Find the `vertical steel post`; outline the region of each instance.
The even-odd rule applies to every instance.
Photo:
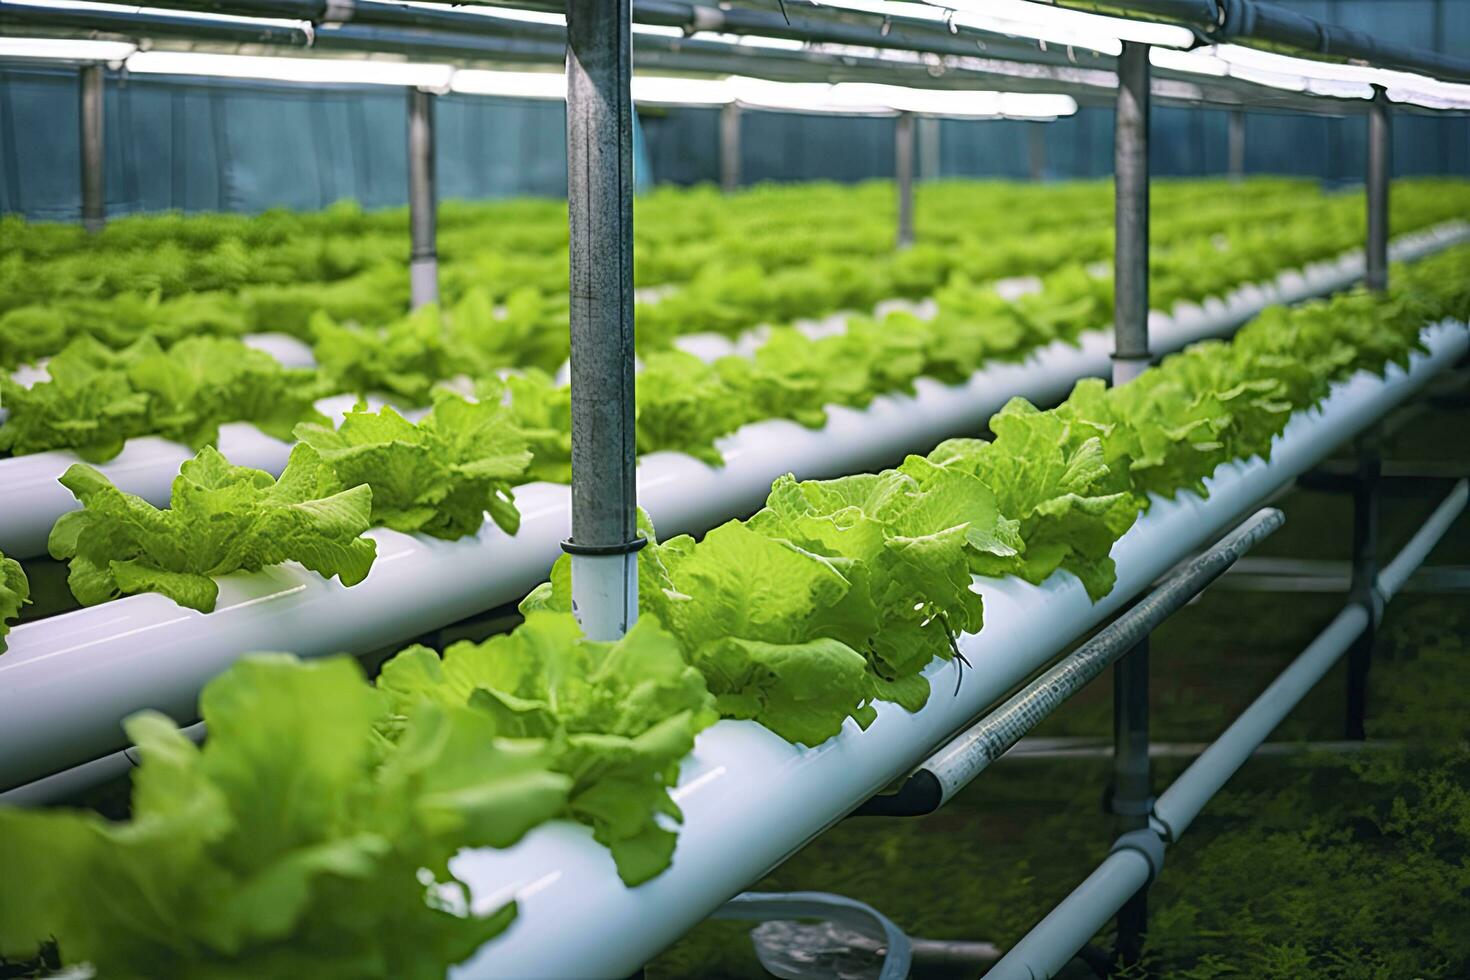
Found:
[[[1113,670],[1113,709],[1114,731],[1113,770],[1109,801],[1118,834],[1147,827],[1153,802],[1149,750],[1149,692],[1150,682],[1149,639],[1145,637],[1115,664]],[[1115,958],[1127,965],[1137,964],[1142,958],[1143,939],[1147,928],[1147,889],[1145,885],[1118,912]]]
[[[409,88],[408,95],[407,132],[408,160],[408,182],[411,242],[410,269],[411,307],[415,309],[439,301],[437,270],[436,223],[437,199],[435,169],[434,95],[417,88]]]
[[[1383,88],[1375,87],[1375,97],[1369,108],[1366,175],[1367,227],[1365,282],[1369,289],[1376,291],[1386,290],[1388,282],[1388,247],[1392,141],[1390,110]]]
[[[1115,117],[1115,336],[1112,379],[1114,385],[1127,384],[1146,369],[1150,360],[1148,333],[1149,291],[1149,163],[1150,83],[1148,46],[1125,41],[1118,63],[1118,90]],[[1110,804],[1121,832],[1146,827],[1152,805],[1149,756],[1149,645],[1146,637],[1114,665],[1114,757]],[[1123,906],[1117,917],[1117,957],[1130,966],[1140,960],[1147,919],[1146,885]]]
[[[600,640],[617,639],[637,618],[637,535],[633,275],[633,186],[630,0],[567,0],[567,136],[570,279],[572,487],[571,537],[562,547],[572,555],[572,607],[587,637]]]
[[[1246,122],[1244,110],[1232,110],[1228,116],[1228,171],[1231,181],[1239,181],[1243,179],[1245,170],[1246,132],[1245,128]]]
[[[919,148],[918,154],[920,178],[926,181],[938,178],[941,173],[941,119],[926,116],[919,119],[917,124]]]
[[[1045,123],[1034,122],[1026,124],[1029,179],[1034,182],[1039,182],[1044,179],[1046,164]]]
[[[1150,87],[1148,45],[1125,41],[1118,62],[1118,88],[1115,118],[1115,346],[1113,354],[1113,384],[1121,384],[1131,380],[1147,367],[1150,359],[1148,339],[1149,209],[1149,129]]]
[[[731,193],[738,189],[741,179],[741,122],[742,110],[738,103],[731,102],[723,106],[720,112],[719,129],[719,149],[721,189],[726,193]]]
[[[1378,569],[1377,556],[1381,466],[1381,458],[1376,440],[1371,431],[1361,438],[1357,447],[1358,466],[1353,483],[1353,515],[1351,600],[1362,605],[1368,615],[1368,624],[1348,649],[1345,731],[1346,739],[1362,740],[1366,737],[1365,724],[1368,679],[1381,601],[1377,591]]]
[[[913,194],[914,172],[914,116],[908,112],[900,112],[895,120],[895,181],[897,193],[897,247],[901,249],[911,246],[914,241],[914,209]]]
[[[99,64],[89,64],[80,69],[80,125],[82,221],[87,233],[99,232],[105,224],[104,93],[104,67]]]

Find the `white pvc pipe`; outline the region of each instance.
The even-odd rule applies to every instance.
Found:
[[[1154,817],[1166,842],[1177,841],[1207,803],[1244,764],[1267,735],[1276,728],[1369,624],[1369,614],[1360,603],[1344,608],[1312,642],[1223,733],[1189,767],[1155,802]]]
[[[1157,800],[1153,815],[1167,841],[1177,840],[1205,806],[1300,701],[1317,684],[1354,640],[1370,625],[1370,613],[1361,603],[1347,606],[1229,727]],[[1466,506],[1470,485],[1462,479],[1378,577],[1377,586],[1387,602],[1426,558]]]
[[[1148,859],[1136,849],[1121,849],[1111,853],[1099,866],[984,975],[989,980],[1046,980],[1057,975],[1109,920],[1117,909],[1150,880],[1151,869]]]
[[[438,261],[436,255],[412,260],[409,267],[410,281],[411,305],[416,308],[439,301],[438,280]]]
[[[1465,509],[1470,498],[1470,482],[1461,479],[1420,529],[1378,576],[1377,585],[1384,602],[1390,601],[1425,560],[1451,525]]]
[[[1202,306],[1180,303],[1170,315],[1151,313],[1149,327],[1152,348],[1159,355],[1204,338],[1226,334],[1270,305],[1295,302],[1343,288],[1362,276],[1363,257],[1359,252],[1282,275],[1273,283],[1245,285],[1222,300],[1208,299]],[[0,552],[22,559],[44,554],[50,529],[59,516],[77,507],[75,499],[55,481],[80,457],[68,451],[54,451],[0,460]],[[1032,355],[1026,363],[1056,364],[1068,373],[1065,384],[1045,384],[1036,390],[1026,386],[1024,372],[987,368],[974,377],[990,380],[972,395],[964,386],[953,389],[967,399],[980,395],[983,409],[976,422],[968,413],[961,428],[940,432],[936,440],[970,428],[977,428],[1014,393],[1039,402],[1062,398],[1076,379],[1087,376],[1108,377],[1111,369],[1106,356],[1112,333],[1099,330],[1082,335],[1080,353],[1058,342]],[[97,467],[121,489],[161,506],[167,503],[172,482],[182,462],[194,454],[181,444],[150,436],[129,440],[120,456]],[[233,464],[251,466],[278,475],[287,461],[291,445],[268,436],[244,422],[222,425],[219,449]],[[1470,238],[1470,226],[1461,221],[1407,236],[1394,243],[1394,259],[1414,259]],[[1015,386],[996,401],[993,372]],[[919,386],[937,384],[920,379]]]
[[[1154,804],[1150,831],[1167,843],[1175,843],[1203,809],[1370,624],[1370,611],[1360,602],[1347,606],[1227,729],[1210,744]],[[1037,980],[1057,975],[1071,957],[1149,879],[1150,865],[1141,852],[1121,848],[1114,853],[1003,957],[985,976],[999,980]],[[1467,505],[1467,481],[1461,480],[1389,566],[1387,582],[1381,575],[1377,585],[1386,598],[1416,569]]]
[[[261,333],[243,336],[241,340],[245,345],[268,354],[284,366],[290,368],[310,368],[316,366],[313,349],[310,344],[292,335],[281,333]]]
[[[61,515],[77,508],[80,504],[57,480],[72,464],[83,461],[74,451],[54,450],[0,460],[0,552],[19,559],[45,554],[50,530]],[[153,435],[128,439],[119,455],[95,467],[122,489],[159,506],[168,504],[172,482],[182,463],[196,455],[188,446]],[[231,463],[261,469],[278,476],[290,454],[291,444],[269,436],[247,423],[230,423],[221,426],[218,448]],[[317,401],[315,408],[336,421],[356,402],[355,396],[343,395]]]
[[[1275,442],[1270,464],[1257,459],[1223,465],[1207,482],[1212,495],[1161,500],[1113,548],[1119,582],[1109,596],[1093,605],[1075,577],[1059,572],[1038,588],[1013,578],[976,580],[985,602],[985,629],[960,641],[970,663],[955,692],[955,665],[936,661],[925,672],[934,687],[929,704],[917,714],[883,703],[866,733],[850,722],[841,734],[816,748],[795,747],[753,722],[722,721],[700,735],[673,794],[685,815],[672,868],[635,890],[622,885],[606,850],[594,842],[588,829],[562,821],[540,826],[512,849],[463,851],[454,861],[453,871],[471,885],[473,908],[486,910],[514,897],[520,913],[508,931],[451,974],[456,978],[621,977],[633,972],[692,927],[729,896],[748,886],[843,814],[876,792],[1040,667],[1080,634],[1112,615],[1178,561],[1215,538],[1243,514],[1470,351],[1470,334],[1464,325],[1441,324],[1424,331],[1430,354],[1413,356],[1409,373],[1391,366],[1383,379],[1364,373],[1336,386],[1320,409],[1297,414]]]
[[[574,554],[571,559],[572,611],[586,638],[602,641],[617,641],[638,621],[638,569],[635,553],[605,555]]]

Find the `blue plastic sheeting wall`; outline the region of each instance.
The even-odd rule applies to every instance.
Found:
[[[891,119],[834,118],[747,111],[742,115],[741,182],[813,179],[853,180],[893,175],[894,124]],[[1092,108],[1053,123],[941,120],[939,174],[946,176],[996,176],[1026,178],[1031,174],[1030,129],[1042,127],[1042,177],[1055,178],[1108,176],[1113,166],[1113,123],[1111,110]],[[1246,116],[1246,167],[1248,171],[1317,176],[1331,183],[1362,180],[1367,123],[1361,118],[1336,119],[1253,113]],[[1227,113],[1209,110],[1157,109],[1152,120],[1151,167],[1159,176],[1193,176],[1224,173],[1228,166]],[[686,183],[718,180],[718,111],[700,109],[643,115],[652,168],[659,181]],[[1396,174],[1470,173],[1470,120],[1399,116],[1394,123],[1394,166]]]
[[[377,86],[305,88],[298,85],[155,76],[108,76],[105,85],[104,136],[108,214],[168,209],[256,211],[275,206],[314,210],[341,198],[354,198],[369,208],[401,204],[406,200],[406,98],[404,90]],[[504,100],[448,95],[437,99],[437,170],[442,198],[566,194],[565,108],[558,102]],[[79,85],[76,71],[0,64],[0,212],[19,212],[36,219],[76,219],[79,215]],[[642,155],[641,137],[636,138],[635,167]],[[635,168],[645,177],[647,164]]]
[[[402,204],[406,197],[404,92],[375,86],[314,88],[271,83],[113,75],[106,86],[106,182],[109,214],[168,209],[254,211],[276,206],[311,210],[342,198],[355,198],[368,207]],[[564,110],[560,104],[450,95],[439,99],[437,157],[442,198],[565,194]],[[45,219],[76,219],[79,211],[78,89],[75,71],[0,63],[0,210]],[[855,180],[892,175],[894,121],[746,111],[742,125],[742,182],[821,179]],[[1365,152],[1363,119],[1332,119],[1252,113],[1247,116],[1247,170],[1314,176],[1331,183],[1361,180]],[[1470,51],[1470,0],[1281,0],[1311,15],[1409,43],[1449,51]],[[690,184],[719,179],[718,110],[644,110],[635,154],[639,178]],[[1031,173],[1030,136],[1039,123],[945,120],[941,125],[939,174],[1026,177]],[[1161,177],[1221,173],[1227,162],[1227,117],[1221,112],[1160,108],[1153,118],[1152,166]],[[1112,112],[1095,108],[1042,127],[1042,177],[1105,177],[1112,169]],[[1470,174],[1470,118],[1397,117],[1394,128],[1394,172]],[[920,173],[937,169],[921,158]]]

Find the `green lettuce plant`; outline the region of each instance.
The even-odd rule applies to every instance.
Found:
[[[437,391],[432,409],[418,423],[410,422],[389,406],[370,413],[361,405],[347,413],[338,429],[304,422],[294,434],[322,460],[324,470],[323,485],[338,489],[371,487],[372,523],[408,533],[420,532],[451,540],[478,532],[487,513],[502,530],[514,535],[521,519],[511,494],[512,483],[521,481],[532,456],[507,407],[495,400],[473,402],[447,391]]]
[[[319,457],[308,447],[298,447],[279,480],[262,471],[229,464],[218,451],[207,447],[184,464],[172,487],[169,508],[160,510],[143,499],[120,491],[102,474],[86,464],[74,464],[60,480],[83,506],[58,520],[47,543],[52,557],[70,562],[68,584],[82,605],[94,605],[124,595],[157,591],[185,607],[212,612],[218,596],[217,576],[239,571],[254,571],[290,560],[349,586],[364,580],[376,556],[376,541],[361,536],[369,526],[373,492],[365,485],[342,490],[323,484]]]
[[[221,980],[311,975],[442,978],[446,965],[465,959],[514,919],[514,904],[472,910],[466,890],[448,871],[449,859],[464,846],[506,847],[565,807],[571,780],[549,768],[551,747],[542,739],[500,739],[489,717],[467,707],[420,702],[392,708],[348,657],[306,664],[281,653],[247,656],[205,687],[200,702],[209,737],[201,750],[164,716],[152,711],[131,716],[124,725],[142,760],[134,778],[131,819],[118,824],[86,811],[0,808],[0,957],[25,958],[53,937],[67,963],[89,963],[99,975],[130,980],[172,975]]]
[[[18,618],[22,607],[30,602],[30,590],[28,578],[18,561],[8,558],[0,551],[0,652],[4,652],[5,646],[4,638],[9,629],[10,622]]]

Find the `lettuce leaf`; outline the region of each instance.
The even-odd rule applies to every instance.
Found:
[[[74,341],[47,363],[48,379],[26,387],[0,375],[0,392],[9,414],[0,430],[0,448],[18,455],[55,449],[71,449],[93,463],[116,457],[127,438],[152,434],[179,441],[197,450],[217,442],[221,423],[250,422],[276,438],[288,439],[292,428],[301,420],[324,420],[312,403],[325,392],[315,371],[286,368],[265,353],[250,348],[234,338],[187,337],[165,351],[152,336],[115,351],[88,337]]]
[[[475,388],[480,401],[508,402],[512,419],[523,434],[532,453],[532,459],[525,476],[525,480],[569,484],[571,476],[571,410],[569,385],[558,385],[551,376],[538,369],[508,376],[503,382],[497,379],[482,379]]]
[[[954,439],[941,444],[928,457],[931,462],[973,474],[993,492],[1001,515],[1018,523],[1021,546],[1014,554],[976,553],[970,563],[976,574],[997,576],[1012,574],[1038,585],[1060,568],[1074,573],[1095,602],[1110,591],[1116,576],[1110,553],[1113,542],[1134,523],[1140,507],[1133,493],[1109,489],[1109,473],[1099,436],[1089,431],[1078,432],[1061,413],[1039,411],[1023,399],[1015,398],[990,420],[995,440]]]
[[[9,622],[19,617],[21,608],[30,602],[30,589],[27,577],[20,563],[7,557],[0,551],[0,653],[4,653],[5,645],[4,638],[9,629]]]
[[[309,447],[297,446],[279,482],[263,471],[231,465],[212,447],[184,463],[172,486],[170,507],[162,510],[135,496],[120,491],[98,471],[84,464],[73,464],[60,480],[84,506],[59,518],[51,533],[48,547],[53,557],[70,561],[68,583],[82,605],[94,605],[128,593],[159,592],[188,608],[212,612],[219,592],[213,577],[241,570],[254,571],[292,559],[349,587],[365,579],[376,555],[376,541],[359,536],[369,527],[373,492],[364,486],[333,493],[319,482],[320,460]]]
[[[463,960],[512,921],[514,905],[470,914],[463,886],[446,872],[447,858],[462,846],[506,846],[565,806],[568,779],[548,770],[545,742],[498,740],[477,712],[426,703],[410,710],[397,745],[388,745],[375,733],[386,715],[386,704],[348,657],[306,664],[277,653],[246,657],[206,686],[200,704],[210,735],[200,750],[160,713],[144,712],[125,722],[143,760],[134,777],[132,819],[116,824],[84,811],[0,810],[0,956],[25,957],[52,936],[67,963],[90,963],[101,976],[128,978],[175,976],[244,980],[249,977],[304,975],[442,977],[445,964]]]
[[[426,404],[435,383],[456,373],[458,365],[447,342],[438,305],[428,304],[383,328],[371,328],[338,323],[321,310],[312,316],[309,328],[314,339],[313,354],[318,367],[337,389],[365,397],[371,394],[388,394],[414,405]]]
[[[397,712],[405,715],[420,701],[468,708],[483,714],[490,732],[501,737],[543,739],[553,748],[552,768],[570,779],[566,815],[593,828],[594,837],[610,849],[622,879],[633,886],[659,874],[671,861],[676,835],[661,825],[658,816],[679,821],[682,814],[667,793],[677,780],[679,761],[691,751],[695,735],[715,720],[711,697],[699,672],[685,663],[678,642],[647,614],[620,640],[611,644],[586,640],[569,613],[530,612],[524,624],[511,633],[476,644],[462,641],[449,647],[442,658],[424,647],[411,647],[387,662],[377,683]]]
[[[511,492],[512,483],[521,481],[532,458],[523,435],[512,421],[510,410],[497,400],[472,402],[447,391],[435,391],[433,407],[419,423],[410,422],[389,406],[371,413],[361,405],[347,414],[338,429],[307,423],[297,427],[294,434],[317,454],[331,475],[327,482],[337,489],[371,487],[372,523],[409,533],[420,532],[451,540],[477,532],[487,513],[506,533],[515,534],[520,520]]]

